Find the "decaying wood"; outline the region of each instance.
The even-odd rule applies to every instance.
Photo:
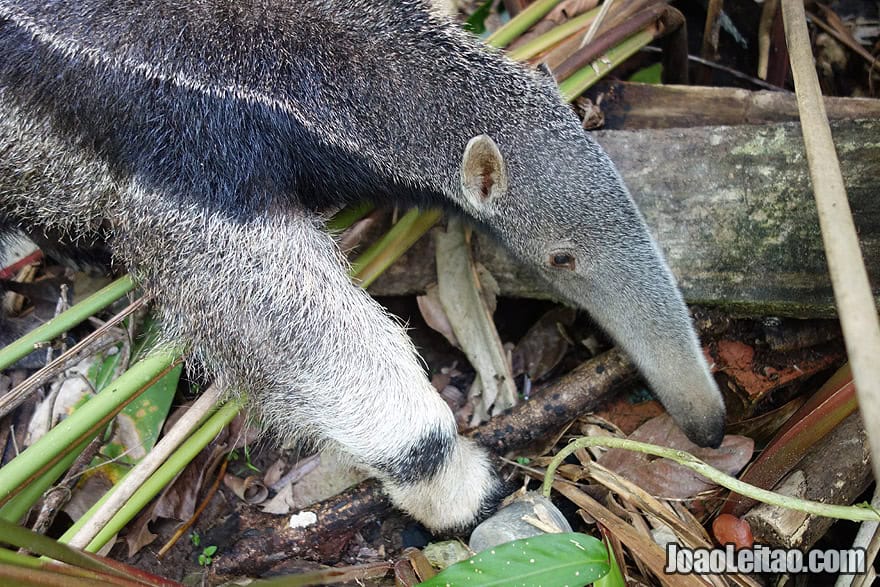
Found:
[[[474,430],[471,434],[473,439],[496,454],[501,454],[527,446],[548,436],[578,416],[596,409],[609,392],[635,375],[635,368],[628,358],[615,348],[581,365],[546,387],[536,391],[528,402],[523,402]]]
[[[243,530],[237,534],[238,541],[227,545],[218,545],[222,555],[214,560],[210,570],[216,579],[238,576],[258,576],[280,562],[292,558],[316,559],[325,564],[332,564],[340,560],[346,545],[358,530],[371,520],[384,515],[392,506],[376,481],[368,480],[329,499],[306,509],[318,517],[315,523],[303,528],[289,528],[289,516],[264,513],[246,505],[239,509],[237,524]]]
[[[746,315],[833,316],[834,305],[799,128],[794,122],[774,125],[630,131],[604,131],[594,135],[614,160],[666,256],[688,301],[718,306]],[[880,120],[839,121],[832,126],[869,273],[877,285],[880,268]],[[369,288],[376,295],[408,295],[421,291],[436,278],[431,240],[425,238]],[[487,238],[480,238],[476,258],[491,270],[505,296],[552,298],[543,283],[514,263],[502,249]]]
[[[812,500],[836,504],[851,504],[867,489],[872,479],[870,458],[864,426],[858,413],[853,413],[807,453],[796,469],[774,488],[776,492]],[[810,549],[836,520],[763,504],[749,511],[743,518],[749,522],[756,542],[782,548]]]
[[[753,92],[744,89],[698,86],[641,84],[628,82],[601,82],[589,91],[589,97],[596,103],[601,95],[600,106],[605,118],[604,130],[621,130],[675,128],[686,128],[704,126],[763,124],[798,121],[798,109],[795,94],[786,92],[758,91]],[[827,97],[823,99],[830,120],[880,119],[880,99]]]

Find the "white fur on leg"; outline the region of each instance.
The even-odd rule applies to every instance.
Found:
[[[498,494],[500,483],[494,472],[485,451],[468,439],[459,437],[456,445],[445,466],[432,478],[410,484],[400,485],[387,478],[383,480],[385,488],[394,503],[433,530],[449,530],[465,527],[476,522],[487,506],[487,500]]]

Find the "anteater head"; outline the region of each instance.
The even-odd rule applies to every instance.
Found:
[[[704,446],[717,446],[722,439],[725,414],[724,404],[701,351],[685,305],[670,272],[619,175],[606,154],[578,125],[561,119],[555,124],[537,124],[527,132],[510,133],[497,142],[485,134],[474,137],[463,147],[460,171],[462,207],[481,222],[516,256],[539,273],[557,293],[576,306],[584,309],[627,351],[666,408],[693,441]]]

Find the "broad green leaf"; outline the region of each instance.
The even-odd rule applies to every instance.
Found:
[[[610,568],[607,550],[602,542],[590,536],[577,533],[546,534],[506,543],[482,552],[467,560],[452,566],[420,585],[424,587],[493,586],[516,587],[580,587],[591,583],[608,573]]]
[[[637,71],[631,75],[628,81],[652,84],[661,84],[663,68],[661,63],[656,63]]]
[[[595,587],[626,587],[627,584],[622,570],[619,565],[612,549],[607,547],[608,545],[606,544],[607,551],[609,556],[610,566],[610,570],[605,576],[598,579],[594,582]]]
[[[117,482],[153,448],[159,437],[176,391],[183,366],[177,366],[163,376],[120,412],[112,429],[113,433],[92,462],[92,473],[85,475],[84,479],[93,474],[103,475],[112,484]],[[89,371],[88,377],[98,392],[110,384],[115,377],[121,353],[114,353],[95,363]],[[158,340],[159,326],[154,316],[148,316],[143,325],[143,333],[133,350],[133,359],[144,356],[154,348]]]
[[[473,13],[466,21],[463,26],[464,29],[476,35],[482,35],[486,30],[485,22],[491,11],[494,1],[495,0],[485,0]]]

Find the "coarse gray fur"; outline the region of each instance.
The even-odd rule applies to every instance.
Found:
[[[264,419],[283,436],[305,435],[333,446],[379,477],[396,504],[435,530],[470,525],[496,503],[501,486],[483,450],[457,435],[453,415],[433,390],[403,329],[346,277],[345,263],[314,211],[324,206],[362,200],[443,206],[493,235],[572,303],[585,309],[628,351],[668,410],[694,441],[707,446],[719,443],[725,418],[722,400],[705,364],[679,291],[611,162],[564,104],[551,80],[485,48],[419,1],[267,0],[0,0],[0,224],[30,232],[51,230],[84,240],[109,239],[115,256],[160,303],[168,336],[187,341],[198,361],[230,387],[251,389]]]

